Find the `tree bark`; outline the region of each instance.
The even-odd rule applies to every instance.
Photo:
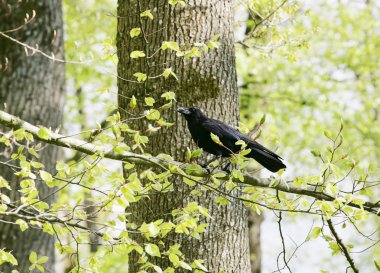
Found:
[[[261,271],[261,266],[262,256],[260,239],[261,229],[261,223],[263,222],[264,218],[263,214],[258,214],[251,209],[250,208],[248,217],[249,237],[250,254],[251,264],[251,273],[260,273]]]
[[[233,34],[233,2],[212,0],[208,1],[190,0],[185,7],[168,5],[168,1],[129,0],[120,2],[118,8],[118,23],[117,44],[119,61],[118,70],[119,106],[127,110],[129,103],[128,97],[134,96],[141,102],[146,95],[151,96],[160,102],[160,95],[167,91],[175,91],[178,104],[164,112],[164,118],[175,123],[172,127],[162,130],[151,136],[145,151],[153,154],[166,153],[179,160],[183,159],[187,147],[194,147],[184,119],[177,114],[176,106],[199,106],[211,117],[223,120],[232,125],[237,125],[239,113]],[[206,221],[210,224],[200,240],[185,238],[178,235],[164,241],[166,249],[171,243],[171,239],[180,240],[181,250],[185,255],[187,261],[204,258],[206,267],[212,272],[220,271],[246,273],[250,272],[247,220],[247,211],[240,201],[234,201],[228,206],[220,206],[213,201],[215,194],[209,191],[198,197],[190,195],[191,188],[176,180],[174,192],[151,195],[149,199],[145,199],[132,206],[130,220],[138,224],[147,223],[159,219],[170,220],[169,214],[173,210],[184,206],[192,200],[209,209],[212,219]],[[174,51],[158,51],[163,41],[177,41],[181,49],[190,49],[194,43],[210,41],[216,34],[220,34],[220,47],[205,54],[198,58],[190,58],[176,57]],[[149,79],[142,84],[124,80],[134,78],[133,73],[140,72],[153,76],[160,75],[164,69],[171,67],[178,77],[178,81],[173,78],[165,79],[161,77]],[[137,255],[131,255],[129,263],[131,273],[138,272]],[[143,50],[148,58],[131,59],[129,53],[134,50]],[[130,30],[137,27],[143,28],[140,37],[131,38],[129,34]],[[171,264],[167,260],[157,259],[153,262],[164,269]],[[133,125],[143,133],[146,128],[146,122],[138,121]],[[140,17],[140,13],[150,9],[155,19],[151,20],[146,17]],[[138,111],[143,111],[145,106],[141,103],[137,106]]]
[[[28,52],[30,56],[26,56],[24,48],[12,41],[0,36],[0,62],[2,66],[0,73],[0,108],[35,124],[39,124],[49,127],[56,128],[62,124],[64,97],[65,65],[62,63],[54,62],[37,53],[33,55],[31,51]],[[63,38],[63,27],[61,1],[57,0],[41,1],[8,1],[0,0],[0,30],[5,31],[15,29],[23,24],[26,13],[31,16],[35,9],[36,17],[33,21],[16,31],[6,33],[22,42],[34,47],[38,44],[38,48],[48,54],[52,53],[59,59],[64,59]],[[0,272],[10,272],[13,268],[26,273],[30,264],[28,258],[31,251],[36,251],[38,256],[49,256],[49,261],[44,264],[45,272],[54,272],[54,237],[36,229],[28,229],[22,233],[18,225],[5,224],[0,221],[0,247],[12,252],[18,261],[18,266],[11,267],[7,264],[0,265]],[[21,178],[14,175],[12,170],[7,167],[0,165],[0,175],[11,183],[11,199],[16,205],[20,203],[19,185]],[[59,147],[47,146],[41,151],[39,161],[44,164],[47,171],[54,171]],[[49,195],[53,190],[37,180],[35,182],[41,198]],[[50,196],[45,202],[50,203],[54,201],[54,196]],[[4,161],[10,159],[3,156],[0,160]],[[5,128],[0,128],[3,133]],[[9,191],[4,193],[9,195]]]

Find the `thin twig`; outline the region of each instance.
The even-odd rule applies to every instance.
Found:
[[[344,244],[342,240],[339,236],[335,229],[331,219],[327,219],[328,226],[331,232],[340,248],[347,260],[350,265],[351,269],[356,273],[359,273],[359,271],[355,265],[354,261],[349,252],[347,248]]]

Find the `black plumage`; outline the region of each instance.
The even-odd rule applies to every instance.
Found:
[[[239,131],[224,123],[218,120],[208,118],[200,109],[193,107],[189,108],[179,108],[178,111],[186,118],[189,130],[193,139],[200,148],[207,152],[220,157],[230,157],[232,153],[238,153],[241,149],[241,145],[234,144],[239,140],[243,140],[247,145],[246,149],[251,149],[250,153],[246,157],[254,159],[264,167],[272,172],[276,172],[286,167],[280,156],[266,148],[257,142],[250,139]],[[212,133],[218,137],[223,146],[212,140],[211,133]]]

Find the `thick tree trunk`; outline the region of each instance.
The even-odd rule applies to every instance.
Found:
[[[129,104],[127,97],[135,96],[138,100],[143,101],[144,96],[151,96],[160,102],[160,95],[167,91],[176,91],[178,106],[199,106],[211,117],[223,120],[229,124],[236,125],[239,117],[233,34],[233,2],[213,0],[208,1],[190,0],[185,7],[168,5],[168,1],[129,0],[125,1],[119,0],[118,13],[118,33],[117,42],[119,62],[118,69],[119,104],[121,108],[127,109]],[[179,236],[173,238],[180,240],[181,248],[187,260],[204,259],[210,272],[226,271],[224,272],[249,273],[250,269],[247,224],[247,212],[241,202],[233,201],[229,206],[220,206],[213,201],[215,194],[208,192],[197,198],[190,195],[191,189],[176,180],[174,192],[150,196],[150,198],[136,204],[131,210],[131,220],[139,224],[163,218],[174,209],[182,207],[192,201],[197,201],[201,205],[208,208],[213,218],[208,220],[209,226],[200,241]],[[160,131],[151,137],[146,151],[153,154],[166,153],[179,160],[183,159],[186,147],[193,146],[184,119],[177,114],[176,106],[166,111],[165,118],[176,123],[172,127]],[[197,42],[207,42],[220,33],[220,47],[207,53],[198,58],[175,57],[175,52],[169,50],[156,52],[160,48],[163,41],[177,41],[181,49],[189,49]],[[170,66],[177,75],[178,81],[161,77],[147,80],[144,84],[130,82],[122,79],[133,79],[133,73],[142,72],[150,76],[160,75],[164,69]],[[130,59],[130,53],[134,50],[143,50],[148,58]],[[130,261],[130,273],[138,272],[137,256],[131,256]],[[131,39],[129,33],[131,28],[142,27],[143,33],[138,37]],[[155,19],[151,20],[146,17],[139,17],[140,13],[150,9]],[[170,263],[158,258],[155,263],[165,269]],[[139,120],[134,126],[143,132],[147,125]],[[166,247],[171,244],[169,240],[164,240]],[[141,103],[137,110],[145,110]]]
[[[63,63],[54,62],[37,53],[32,56],[27,57],[23,47],[5,38],[0,35],[0,60],[2,67],[0,74],[0,108],[34,124],[39,124],[49,127],[56,128],[62,124],[62,117],[64,98],[65,67]],[[41,1],[1,1],[0,2],[0,31],[13,30],[23,24],[26,12],[31,16],[34,9],[37,17],[30,23],[18,30],[6,34],[34,47],[38,44],[38,48],[48,54],[52,53],[58,58],[63,59],[63,28],[61,2],[57,0]],[[28,258],[29,254],[33,249],[39,256],[49,256],[49,261],[44,264],[46,272],[54,272],[54,237],[35,229],[31,229],[21,232],[19,226],[0,222],[0,248],[11,250],[13,255],[18,259],[17,269],[21,272],[27,272],[30,265]],[[11,183],[12,191],[12,201],[19,205],[19,186],[20,178],[13,175],[13,170],[0,164],[0,174]],[[40,153],[40,162],[44,164],[46,170],[53,171],[57,157],[57,147],[48,146]],[[40,198],[47,196],[53,191],[36,180]],[[11,272],[11,267],[5,264],[0,267],[1,272]],[[51,196],[46,202],[51,203],[55,197]],[[1,161],[10,159],[2,157]],[[29,54],[33,53],[29,49]]]

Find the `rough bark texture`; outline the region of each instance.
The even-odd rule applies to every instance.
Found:
[[[248,217],[249,237],[250,256],[251,262],[251,273],[260,273],[261,271],[261,266],[262,256],[260,240],[261,228],[261,223],[263,222],[264,218],[263,214],[258,214],[252,210],[250,208]]]
[[[194,147],[184,120],[176,113],[176,106],[196,106],[203,108],[208,115],[233,125],[237,124],[239,113],[233,38],[233,5],[231,1],[222,1],[214,0],[204,1],[194,0],[186,1],[187,7],[170,6],[167,1],[130,0],[124,1],[119,0],[118,13],[118,33],[117,42],[119,62],[118,69],[119,103],[122,108],[127,109],[129,104],[127,97],[135,96],[140,102],[138,110],[144,110],[142,103],[144,96],[151,96],[160,102],[160,95],[167,91],[176,91],[178,104],[166,111],[165,118],[175,123],[171,128],[162,130],[150,138],[146,151],[153,154],[166,153],[179,160],[183,159],[186,147]],[[215,196],[211,191],[198,198],[189,195],[191,189],[176,180],[174,192],[150,196],[150,198],[140,202],[131,209],[131,220],[139,224],[156,220],[161,218],[168,219],[168,214],[174,209],[183,207],[189,202],[195,200],[208,209],[213,217],[206,232],[200,241],[179,236],[171,239],[181,240],[181,248],[187,260],[204,259],[210,272],[226,271],[224,272],[246,273],[250,272],[247,220],[247,211],[241,203],[236,201],[227,206],[219,206],[213,200]],[[161,47],[162,41],[177,41],[181,49],[190,49],[193,43],[210,41],[215,34],[220,34],[220,47],[205,54],[201,57],[188,59],[175,57],[175,52],[169,50],[153,54]],[[161,77],[147,80],[144,84],[129,82],[124,79],[134,79],[133,74],[140,71],[150,76],[158,76],[169,66],[178,75],[178,82],[173,78],[165,80]],[[134,50],[143,50],[149,58],[130,59],[130,53]],[[142,33],[139,37],[131,39],[129,33],[131,28],[142,27]],[[130,272],[138,272],[137,256],[130,257]],[[150,9],[155,19],[141,18],[139,13]],[[155,263],[163,268],[171,264],[163,259],[156,259]],[[137,121],[134,125],[142,131],[146,128],[145,122]],[[166,247],[171,244],[170,240],[165,240]]]
[[[62,117],[64,98],[65,65],[61,63],[54,62],[38,54],[27,57],[24,48],[11,41],[0,36],[0,61],[3,66],[0,72],[0,109],[1,109],[20,117],[34,124],[55,128],[62,124]],[[6,33],[18,40],[35,47],[37,43],[39,49],[49,54],[52,52],[58,58],[63,59],[63,29],[61,1],[57,0],[39,1],[8,1],[0,0],[0,31],[6,31],[16,28],[23,24],[26,12],[32,16],[32,10],[36,11],[36,19],[19,30]],[[54,272],[54,237],[35,229],[31,229],[21,232],[18,226],[0,222],[0,248],[11,250],[13,255],[18,259],[19,266],[16,268],[21,272],[27,272],[30,265],[28,259],[29,253],[33,250],[40,256],[48,256],[49,260],[45,265],[45,272]],[[11,183],[12,191],[12,201],[19,205],[19,193],[18,193],[20,178],[13,175],[13,171],[5,166],[0,165],[0,174]],[[57,157],[58,147],[48,146],[41,152],[40,160],[48,171],[53,171]],[[47,196],[52,190],[41,184],[36,180],[40,198]],[[5,264],[0,267],[0,272],[11,272],[11,267]],[[46,202],[52,202],[54,197],[50,197]],[[1,161],[10,159],[2,157]],[[6,58],[9,62],[5,66]],[[2,132],[6,128],[0,128]],[[9,194],[9,191],[3,193]]]

